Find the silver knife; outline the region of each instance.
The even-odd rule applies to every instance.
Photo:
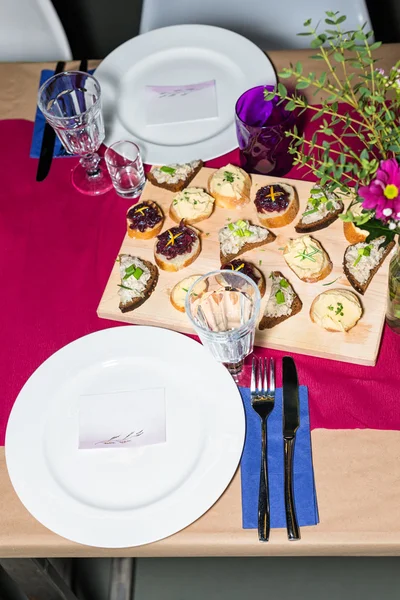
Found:
[[[43,181],[47,176],[50,170],[51,164],[52,164],[54,147],[56,139],[56,134],[53,128],[46,122],[44,127],[41,148],[36,177],[36,181],[39,182]],[[63,71],[65,66],[65,62],[59,61],[53,74],[56,75]]]
[[[82,72],[87,72],[88,70],[88,63],[87,59],[82,59],[78,68],[79,71]]]
[[[291,541],[300,539],[300,532],[297,521],[295,508],[293,478],[293,464],[295,440],[296,432],[299,426],[299,406],[298,383],[297,371],[294,361],[291,357],[283,357],[283,426],[284,448],[285,509],[286,515],[288,539]]]

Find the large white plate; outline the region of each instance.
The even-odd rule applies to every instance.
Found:
[[[144,161],[150,164],[162,164],[174,162],[184,162],[196,159],[208,160],[226,153],[237,147],[234,114],[236,100],[246,90],[260,84],[276,84],[276,76],[271,62],[257,46],[242,36],[221,28],[204,25],[178,25],[154,30],[131,39],[113,51],[101,64],[96,71],[96,77],[101,83],[107,145],[122,139],[137,141],[141,148]],[[181,85],[198,83],[216,79],[218,118],[189,122],[147,126],[145,115],[146,108],[145,85]]]
[[[68,539],[88,545],[115,548],[145,544],[168,536],[186,527],[208,510],[224,491],[236,470],[243,447],[245,426],[242,402],[234,381],[223,366],[215,362],[203,347],[192,339],[171,331],[157,328],[128,326],[105,330],[83,337],[61,349],[40,366],[27,382],[17,398],[8,423],[6,438],[6,460],[12,483],[20,499],[32,515],[45,526]],[[83,393],[101,393],[142,388],[165,387],[167,411],[167,443],[134,449],[78,450],[78,398]]]

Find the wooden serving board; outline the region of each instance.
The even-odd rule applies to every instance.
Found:
[[[271,230],[278,236],[272,243],[244,254],[244,258],[254,263],[264,274],[267,284],[267,292],[262,300],[261,309],[265,307],[270,289],[268,276],[272,270],[279,270],[290,281],[304,304],[300,313],[269,330],[256,331],[256,344],[263,347],[371,366],[375,366],[385,317],[388,270],[389,259],[387,259],[372,281],[364,297],[359,296],[365,312],[358,324],[347,333],[330,333],[310,321],[309,311],[312,301],[320,293],[331,288],[343,288],[353,290],[343,273],[342,266],[344,251],[348,244],[343,233],[343,223],[339,219],[329,227],[311,234],[327,251],[333,263],[333,270],[326,279],[313,284],[302,282],[287,266],[282,255],[282,249],[289,238],[298,236],[293,227],[306,205],[313,183],[288,179],[280,179],[296,188],[300,202],[299,214],[291,225]],[[210,218],[194,225],[201,231],[202,252],[192,265],[176,273],[171,273],[160,270],[158,284],[152,295],[139,309],[123,314],[118,308],[119,298],[117,285],[120,281],[118,262],[114,266],[97,311],[99,317],[131,323],[164,327],[186,333],[194,333],[185,314],[174,309],[169,298],[172,287],[186,276],[205,273],[220,268],[219,254],[218,231],[229,222],[240,218],[249,219],[251,223],[258,224],[255,206],[252,202],[239,211],[230,211],[216,207]],[[147,182],[142,194],[142,200],[151,199],[161,206],[166,216],[164,230],[174,225],[167,213],[174,194]],[[125,235],[120,252],[134,255],[154,262],[153,252],[156,240],[134,240]],[[280,180],[268,176],[252,175],[251,201],[260,187]],[[207,181],[214,169],[203,168],[190,185],[207,189]],[[330,286],[323,285],[340,278]]]

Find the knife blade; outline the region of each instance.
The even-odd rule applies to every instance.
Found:
[[[43,181],[47,176],[50,170],[53,157],[54,146],[56,138],[56,134],[53,128],[46,122],[43,133],[41,149],[36,178],[37,183]],[[54,75],[61,73],[64,69],[65,65],[65,61],[59,61],[56,66]]]
[[[294,436],[299,426],[299,408],[298,381],[297,370],[293,358],[287,356],[283,358],[283,403],[284,407],[283,416],[283,436],[289,438]]]
[[[82,59],[79,66],[78,70],[82,72],[87,72],[88,70],[88,60],[86,59]]]
[[[284,357],[282,362],[283,366],[283,426],[284,448],[285,498],[285,507],[288,539],[291,541],[300,539],[300,532],[297,521],[295,508],[293,480],[293,464],[295,440],[296,432],[300,424],[299,413],[298,377],[296,367],[293,358],[289,357]]]

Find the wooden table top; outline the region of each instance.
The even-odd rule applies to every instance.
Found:
[[[259,544],[256,530],[242,530],[241,525],[240,479],[238,472],[220,500],[204,516],[184,530],[159,542],[140,547],[118,550],[85,547],[71,542],[54,534],[38,523],[22,505],[11,486],[5,463],[4,448],[0,448],[0,557],[130,556],[145,557],[168,556],[238,556],[373,555],[400,555],[400,432],[367,430],[320,430],[312,431],[313,458],[320,517],[319,526],[303,528],[301,542],[288,543],[285,530],[273,530],[269,544]],[[34,119],[38,82],[41,68],[53,68],[54,64],[23,63],[15,64],[1,63],[0,68],[0,119]],[[307,58],[312,52],[308,51],[270,51],[269,55],[277,71],[290,62],[302,61],[306,70],[322,71],[321,63]],[[388,70],[400,56],[400,43],[381,46],[376,55],[382,58],[381,66]],[[77,68],[78,62],[73,62],[68,68]],[[89,67],[95,67],[99,61],[92,61]],[[309,100],[317,103],[318,97]]]

